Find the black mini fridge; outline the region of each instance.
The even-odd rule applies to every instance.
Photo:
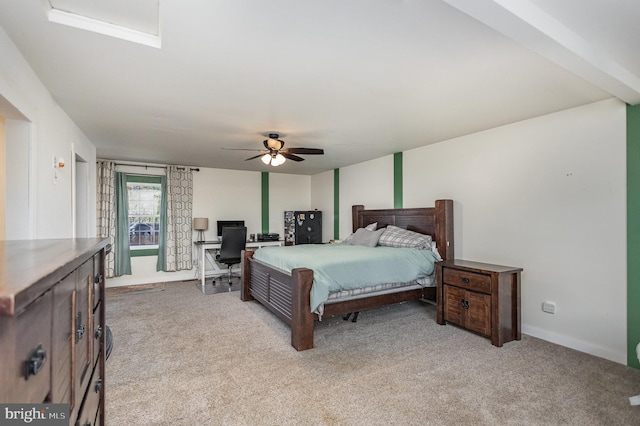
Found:
[[[314,244],[318,244],[322,242],[322,212],[317,210],[311,211],[284,211],[285,245]]]

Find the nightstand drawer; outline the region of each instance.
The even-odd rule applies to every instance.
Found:
[[[487,293],[491,293],[491,276],[448,268],[444,268],[443,273],[443,283],[471,290]]]

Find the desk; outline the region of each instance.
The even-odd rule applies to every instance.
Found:
[[[228,273],[228,270],[221,269],[215,260],[215,255],[212,256],[209,252],[211,250],[218,251],[221,247],[221,242],[217,241],[206,241],[202,242],[195,242],[198,249],[198,257],[197,270],[198,276],[204,289],[206,277],[217,277],[222,276]],[[267,246],[279,246],[283,244],[282,240],[278,241],[247,241],[246,245],[246,249],[256,249]],[[207,258],[211,267],[210,271],[206,269]]]

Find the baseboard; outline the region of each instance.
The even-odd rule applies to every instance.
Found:
[[[150,283],[146,284],[130,285],[106,288],[105,292],[107,296],[111,296],[115,295],[131,293],[137,293],[157,291],[163,291],[166,283],[162,282],[160,283]]]
[[[522,333],[569,348],[573,349],[625,365],[627,365],[627,356],[626,352],[617,352],[613,350],[587,342],[583,341],[535,327],[529,326],[522,324]]]
[[[195,274],[194,270],[182,270],[184,271],[172,272],[157,272],[159,273],[144,276],[128,275],[124,275],[119,277],[107,278],[106,283],[106,288],[111,288],[125,286],[132,286],[150,284],[160,282],[167,282],[191,280],[195,278]]]

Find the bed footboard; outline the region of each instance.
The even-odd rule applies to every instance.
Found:
[[[310,292],[313,281],[313,271],[306,268],[298,268],[293,270],[290,275],[285,272],[254,260],[252,251],[243,251],[241,268],[242,273],[241,282],[241,300],[245,301],[256,300],[288,324],[291,328],[291,343],[294,348],[299,351],[313,348],[313,333],[314,323],[317,316],[311,313],[310,304]]]

